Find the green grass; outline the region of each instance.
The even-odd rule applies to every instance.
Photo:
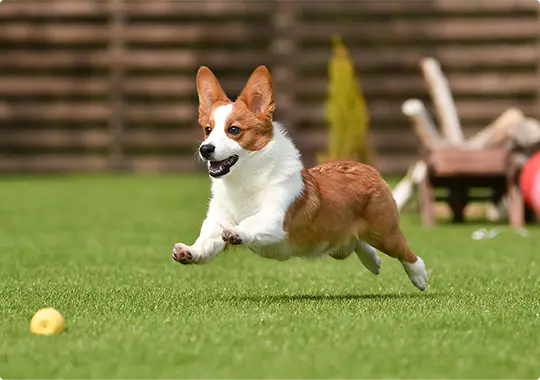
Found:
[[[332,378],[536,378],[540,377],[540,229],[531,227],[529,239],[508,232],[492,240],[474,241],[469,236],[481,223],[423,229],[416,215],[403,215],[403,227],[412,248],[423,257],[430,271],[430,287],[422,293],[412,286],[398,262],[383,255],[382,274],[373,277],[354,256],[342,262],[327,259],[311,262],[297,259],[283,262],[262,259],[242,249],[225,253],[207,266],[181,266],[170,259],[172,244],[177,241],[190,243],[196,238],[208,197],[208,179],[202,176],[98,177],[3,178],[0,183],[0,377],[5,378]],[[58,337],[31,336],[28,324],[35,310],[49,305],[64,313],[68,330]]]

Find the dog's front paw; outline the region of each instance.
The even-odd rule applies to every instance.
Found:
[[[185,265],[186,264],[191,264],[195,263],[194,256],[190,250],[190,247],[189,247],[182,243],[176,243],[173,248],[172,253],[172,257],[175,261]]]
[[[246,243],[245,239],[240,232],[235,230],[231,228],[228,228],[223,230],[222,234],[221,234],[223,241],[230,244],[235,245],[245,244]]]

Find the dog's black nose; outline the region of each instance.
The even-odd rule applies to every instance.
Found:
[[[215,150],[215,146],[211,144],[205,144],[201,146],[200,146],[199,150],[202,157],[206,159],[209,159]]]

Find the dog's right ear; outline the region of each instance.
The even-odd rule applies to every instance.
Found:
[[[196,80],[199,103],[199,113],[209,114],[214,104],[219,101],[230,101],[224,92],[216,77],[209,68],[203,66],[198,69]]]

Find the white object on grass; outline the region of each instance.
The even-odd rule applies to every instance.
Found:
[[[471,238],[474,240],[478,240],[491,239],[504,232],[515,232],[519,235],[523,237],[529,237],[529,231],[523,228],[512,229],[510,228],[496,228],[489,230],[485,228],[481,228],[471,233]]]

